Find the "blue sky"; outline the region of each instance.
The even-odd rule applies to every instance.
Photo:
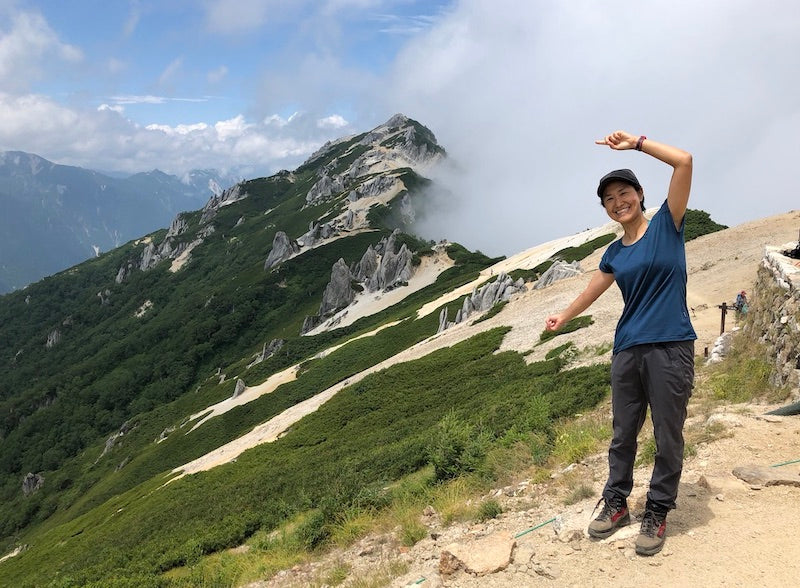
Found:
[[[607,221],[593,194],[597,179],[610,169],[629,166],[639,175],[650,205],[657,205],[665,195],[670,169],[637,153],[618,153],[595,146],[593,140],[619,128],[684,147],[696,156],[691,207],[709,211],[714,219],[730,225],[798,208],[800,190],[795,169],[800,158],[800,14],[793,0],[653,0],[633,4],[628,0],[315,0],[0,0],[0,149],[33,152],[55,162],[103,170],[134,172],[158,168],[178,175],[194,168],[234,169],[247,178],[295,167],[327,140],[368,130],[400,111],[430,127],[449,154],[449,164],[430,172],[446,190],[429,196],[433,213],[419,224],[426,237],[454,239],[489,253],[509,253]]]

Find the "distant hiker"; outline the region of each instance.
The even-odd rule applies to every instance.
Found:
[[[746,295],[746,291],[742,290],[737,294],[734,306],[738,314],[746,314],[748,310],[748,304]]]
[[[669,510],[675,508],[683,462],[684,440],[682,431],[694,377],[694,341],[697,337],[690,321],[686,301],[687,276],[684,242],[684,219],[690,192],[692,173],[692,156],[683,150],[617,130],[596,143],[617,150],[638,150],[673,167],[666,199],[649,223],[644,215],[644,192],[634,173],[628,169],[612,171],[600,180],[597,193],[609,217],[622,225],[625,234],[609,246],[588,286],[564,311],[546,318],[546,329],[556,330],[585,310],[616,281],[621,291],[625,306],[616,328],[611,370],[613,435],[609,450],[609,476],[598,505],[603,504],[602,512],[590,523],[588,531],[593,538],[606,538],[631,521],[627,501],[633,486],[633,471],[638,435],[650,405],[657,450],[639,536],[636,541],[636,553],[650,556],[660,551],[665,541],[666,517]]]

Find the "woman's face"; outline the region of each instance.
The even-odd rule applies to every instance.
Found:
[[[624,224],[639,217],[642,213],[641,203],[643,198],[643,194],[629,184],[619,181],[615,181],[608,184],[603,195],[602,202],[608,215],[611,219]]]

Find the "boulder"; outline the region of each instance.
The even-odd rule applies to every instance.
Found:
[[[516,544],[515,540],[504,533],[497,532],[483,538],[461,544],[455,543],[448,545],[441,553],[440,558],[439,571],[441,575],[446,576],[451,574],[460,569],[477,576],[483,576],[501,571],[507,568],[511,562],[512,552]]]
[[[762,486],[784,485],[800,487],[800,473],[796,468],[781,469],[749,464],[748,465],[737,467],[733,469],[733,475],[742,480],[750,484],[756,484]]]
[[[241,395],[246,389],[246,385],[242,379],[237,379],[232,397],[235,398]]]

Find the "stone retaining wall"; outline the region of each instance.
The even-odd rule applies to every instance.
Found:
[[[794,389],[792,394],[796,399],[800,394],[800,261],[785,256],[781,252],[795,248],[796,242],[779,247],[767,246],[758,270],[753,292],[750,300],[748,316],[744,328],[746,335],[765,344],[774,360],[774,368],[771,378],[771,383],[778,386],[787,386]]]

